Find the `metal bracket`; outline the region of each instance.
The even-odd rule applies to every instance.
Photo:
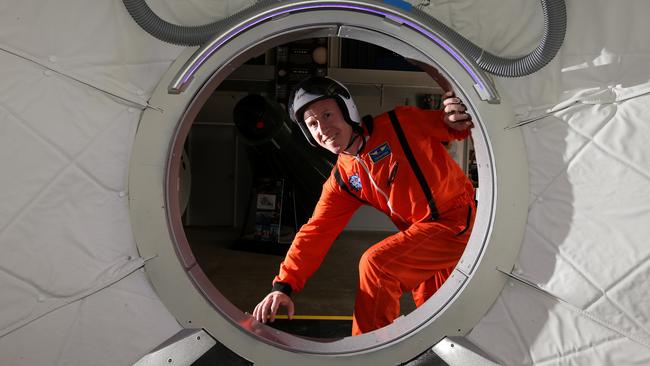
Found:
[[[435,345],[432,348],[433,352],[437,354],[444,362],[451,366],[499,366],[500,364],[494,361],[483,351],[464,337],[445,337]]]
[[[190,366],[211,348],[216,344],[215,339],[202,329],[182,329],[135,363],[134,366],[158,366],[162,365],[185,366]]]

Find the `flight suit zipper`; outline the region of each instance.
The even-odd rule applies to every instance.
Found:
[[[388,207],[391,213],[398,217],[403,223],[408,225],[408,222],[398,213],[394,210],[390,202],[389,197],[378,185],[373,178],[368,168],[362,159],[358,155],[354,155],[354,157],[361,166],[365,171],[375,189],[385,198]]]

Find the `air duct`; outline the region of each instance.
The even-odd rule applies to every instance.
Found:
[[[423,11],[405,2],[393,0],[383,2],[391,5],[406,9],[430,27],[435,32],[453,44],[467,57],[475,61],[481,69],[498,76],[509,77],[519,77],[531,74],[542,68],[555,57],[564,40],[567,22],[566,11],[566,5],[564,0],[540,0],[544,17],[544,29],[542,39],[537,47],[528,55],[512,58],[498,56],[484,50],[441,22],[430,16]],[[279,0],[262,0],[234,15],[219,21],[199,26],[181,26],[172,24],[163,20],[152,11],[144,0],[123,0],[124,5],[135,21],[146,31],[153,36],[163,41],[177,45],[190,46],[201,45],[243,19],[247,19],[252,15],[264,12],[278,4]],[[286,3],[299,3],[299,0],[286,1]],[[378,1],[368,1],[382,3]]]

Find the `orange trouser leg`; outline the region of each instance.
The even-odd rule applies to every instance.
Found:
[[[442,219],[436,222],[416,223],[406,230],[395,234],[374,245],[362,255],[359,265],[359,284],[354,310],[352,334],[357,335],[377,329],[390,324],[400,313],[399,301],[402,293],[413,290],[416,303],[419,306],[431,296],[450,274],[463,252],[468,239],[470,230],[461,235],[457,235],[459,226],[457,222],[466,222],[467,207],[455,211],[448,220]]]
[[[416,307],[420,307],[427,300],[438,290],[451,274],[455,266],[455,262],[454,265],[444,269],[435,272],[433,276],[427,280],[421,283],[415,288],[412,291],[412,296],[415,303]]]

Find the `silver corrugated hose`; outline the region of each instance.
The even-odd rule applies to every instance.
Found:
[[[544,16],[544,32],[541,42],[532,52],[524,56],[512,58],[506,58],[494,55],[484,50],[441,22],[415,7],[410,7],[408,11],[422,20],[441,36],[447,39],[469,58],[473,59],[485,71],[498,76],[509,77],[518,77],[531,74],[542,68],[555,57],[564,40],[567,20],[566,13],[566,5],[564,0],[540,0]],[[257,13],[279,3],[285,3],[289,1],[269,0],[262,0],[232,16],[213,23],[197,26],[181,26],[172,24],[161,19],[151,10],[144,0],[122,0],[125,6],[132,17],[143,29],[156,38],[169,43],[185,46],[194,46],[202,44],[223,31],[233,18],[243,18]],[[394,0],[385,3],[396,3]],[[402,11],[406,8],[400,7]]]
[[[475,61],[479,67],[487,72],[498,76],[509,77],[519,77],[531,74],[542,68],[555,57],[564,40],[567,22],[565,0],[541,0],[544,17],[544,33],[542,39],[536,48],[528,55],[512,58],[505,58],[489,53],[442,23],[432,17],[433,29],[438,29],[441,35],[445,37],[465,55]],[[414,12],[425,13],[418,9],[413,9]]]
[[[177,45],[186,46],[198,46],[210,40],[214,35],[222,32],[227,21],[236,16],[238,17],[245,12],[247,14],[255,13],[255,11],[268,3],[277,3],[277,1],[263,1],[243,10],[239,13],[212,23],[196,26],[181,26],[169,23],[156,15],[147,4],[145,0],[123,0],[124,5],[129,13],[138,25],[144,30],[156,38],[165,42]]]

